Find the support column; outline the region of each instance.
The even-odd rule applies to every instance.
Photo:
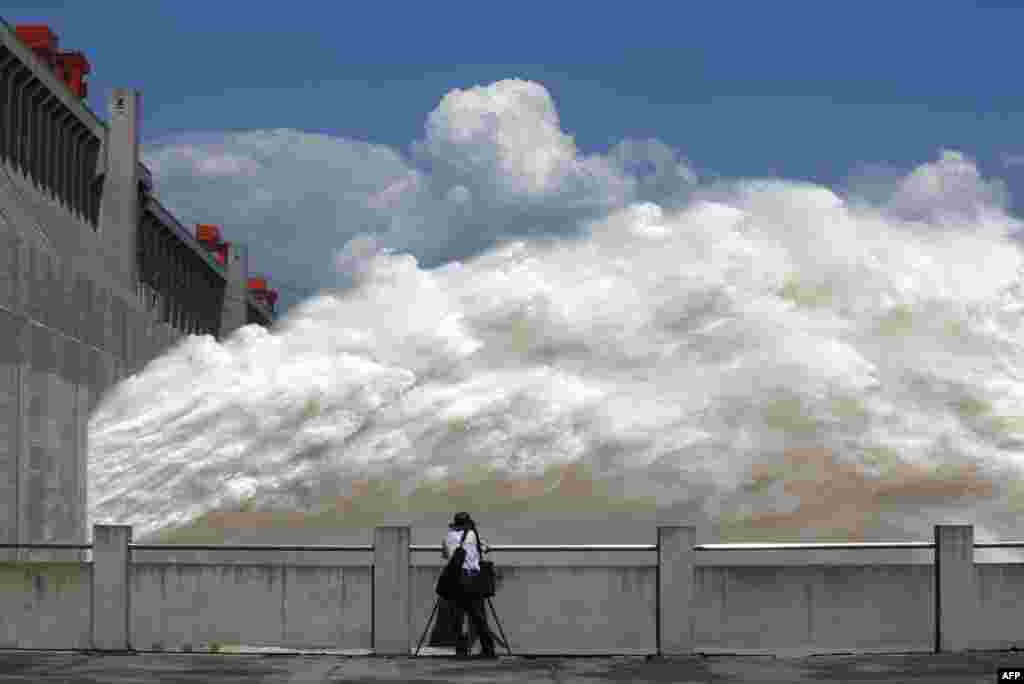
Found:
[[[411,614],[410,591],[410,548],[411,532],[409,526],[385,526],[375,528],[374,539],[373,594],[373,648],[375,655],[409,655],[411,651],[410,628]]]
[[[220,333],[219,337],[222,340],[247,324],[248,248],[244,245],[237,243],[231,243],[228,249],[225,288],[221,314]]]
[[[94,650],[130,650],[129,558],[132,528],[126,525],[93,525],[93,594],[92,641]]]
[[[658,554],[657,629],[658,655],[690,655],[693,651],[694,617],[692,611],[694,586],[696,530],[695,526],[670,525],[658,527]]]
[[[934,530],[935,556],[935,600],[936,652],[962,652],[970,647],[972,630],[975,624],[978,600],[975,581],[973,525],[935,525]]]
[[[110,116],[104,147],[106,159],[101,204],[99,234],[106,256],[105,261],[110,272],[130,291],[134,291],[137,278],[137,259],[136,248],[138,224],[140,215],[139,200],[139,92],[131,89],[119,88],[113,91],[110,102]]]

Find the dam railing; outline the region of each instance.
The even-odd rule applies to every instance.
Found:
[[[936,525],[932,542],[783,543],[697,544],[695,526],[657,526],[658,544],[488,545],[492,552],[511,554],[495,559],[499,590],[492,602],[516,654],[796,654],[854,652],[948,652],[1024,648],[1018,605],[1024,604],[1024,562],[975,562],[975,549],[1022,549],[1024,541],[974,542],[972,525]],[[435,606],[434,586],[443,564],[439,544],[411,544],[410,526],[375,527],[372,545],[133,544],[130,526],[97,526],[91,544],[0,544],[0,549],[40,552],[89,552],[90,559],[0,561],[0,648],[50,648],[90,650],[231,650],[272,647],[399,655],[411,653]],[[886,553],[862,561],[825,559],[830,554],[872,550]],[[932,562],[909,562],[890,555],[899,551],[928,552]],[[752,552],[744,562],[727,560],[742,551]]]

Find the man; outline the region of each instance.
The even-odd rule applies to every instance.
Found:
[[[463,591],[456,600],[455,625],[458,636],[456,647],[456,655],[463,658],[468,655],[475,639],[462,635],[464,616],[468,615],[471,625],[471,632],[480,639],[483,658],[496,658],[494,640],[488,628],[483,598],[471,596]],[[478,538],[474,522],[467,512],[458,512],[453,518],[442,547],[442,556],[447,560],[461,543],[465,551],[465,557],[462,570],[462,583],[465,587],[480,570],[480,559],[477,547]],[[487,544],[480,540],[480,551],[485,553],[489,551]],[[467,533],[463,542],[463,532]]]

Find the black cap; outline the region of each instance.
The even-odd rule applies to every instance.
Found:
[[[468,513],[464,512],[459,512],[454,515],[453,521],[449,526],[454,528],[469,527],[474,524],[472,519]]]

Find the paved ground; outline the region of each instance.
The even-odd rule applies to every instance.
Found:
[[[383,657],[316,655],[109,654],[101,655],[81,652],[25,651],[0,651],[0,684],[116,684],[162,682],[206,684],[295,684],[403,682],[463,683],[482,682],[557,682],[561,684],[606,684],[612,682],[653,682],[692,683],[757,682],[793,684],[800,682],[843,682],[848,684],[889,682],[963,684],[996,682],[997,667],[1024,667],[1024,652],[980,652],[958,655],[894,655],[820,656],[797,658],[719,656],[680,658],[628,657],[537,657],[501,656],[497,661],[459,660],[448,657]]]

